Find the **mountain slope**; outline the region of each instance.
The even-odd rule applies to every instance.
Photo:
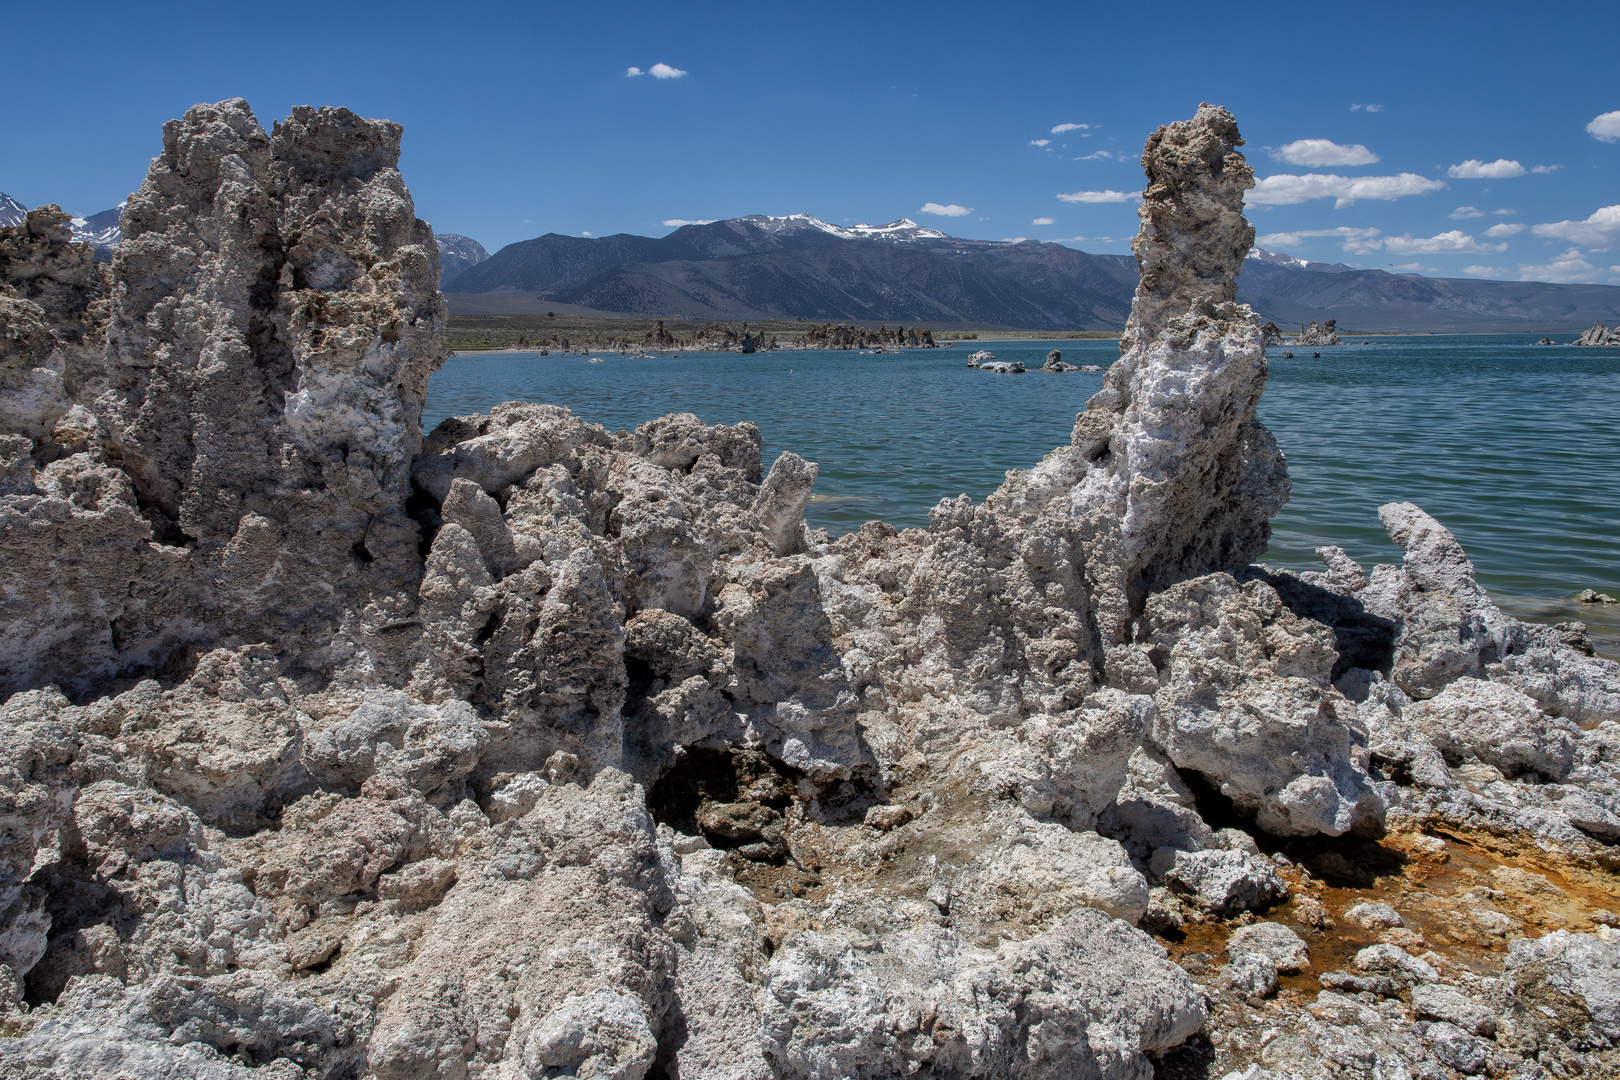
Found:
[[[922,322],[1056,329],[1118,329],[1127,317],[1138,274],[1132,257],[1084,253],[1055,243],[963,240],[905,219],[885,225],[836,226],[807,215],[751,216],[679,228],[662,239],[622,234],[592,239],[551,234],[510,245],[456,277],[450,287],[457,293],[530,294],[540,299],[635,315]],[[1620,318],[1620,287],[1437,279],[1314,262],[1256,249],[1244,264],[1238,295],[1264,316],[1285,325],[1327,317],[1354,331],[1442,330],[1565,332]]]
[[[464,271],[488,259],[490,254],[478,241],[462,235],[449,233],[436,233],[435,239],[439,252],[441,275],[441,288],[445,288]]]

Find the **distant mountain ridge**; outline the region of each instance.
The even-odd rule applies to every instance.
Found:
[[[468,237],[451,233],[435,233],[435,239],[439,252],[441,275],[441,289],[445,288],[465,270],[488,259],[490,254],[479,242]]]
[[[1119,329],[1128,315],[1138,273],[1133,257],[1087,253],[1055,243],[967,240],[904,219],[885,225],[838,226],[803,213],[783,216],[754,215],[682,227],[660,239],[623,233],[593,239],[551,234],[506,246],[448,282],[454,293],[526,294],[542,300],[631,315],[705,318],[915,322],[1058,330]],[[1350,331],[1580,332],[1595,322],[1620,320],[1620,287],[1431,278],[1315,262],[1256,248],[1244,262],[1238,296],[1265,317],[1285,325],[1332,317]]]

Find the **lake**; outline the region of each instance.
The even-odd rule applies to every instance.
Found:
[[[1396,499],[1416,502],[1459,536],[1496,602],[1523,618],[1586,621],[1603,654],[1620,657],[1620,608],[1578,604],[1573,597],[1585,587],[1620,596],[1620,350],[1536,346],[1526,335],[1374,337],[1333,348],[1295,350],[1293,360],[1270,348],[1270,380],[1258,412],[1287,454],[1293,497],[1276,520],[1266,563],[1303,570],[1320,568],[1313,548],[1336,543],[1366,565],[1400,558],[1377,521],[1376,506]],[[981,500],[1002,482],[1006,469],[1027,468],[1068,438],[1076,414],[1101,384],[1102,373],[1047,374],[1036,371],[1052,347],[1072,363],[1108,366],[1118,355],[1115,341],[964,342],[954,348],[876,355],[845,351],[662,354],[650,359],[527,353],[476,354],[451,358],[431,380],[423,426],[510,400],[554,402],[610,429],[628,428],[665,413],[688,411],[713,424],[753,420],[765,435],[765,465],[789,448],[821,466],[808,520],[838,535],[876,517],[899,527],[926,526],[930,507],[961,492]],[[994,375],[966,367],[967,354],[981,347],[1033,369],[1023,375]]]

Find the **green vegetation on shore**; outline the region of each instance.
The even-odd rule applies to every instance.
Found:
[[[448,319],[447,346],[456,351],[496,350],[523,346],[546,347],[571,347],[601,349],[619,347],[658,347],[651,338],[660,322],[678,345],[686,345],[701,332],[720,325],[741,336],[744,329],[767,341],[773,338],[784,348],[823,323],[809,320],[725,321],[611,316],[558,312],[548,314],[513,314],[453,315]],[[938,340],[1060,340],[1118,338],[1117,331],[1056,331],[968,329],[929,326]],[[861,322],[848,325],[876,330],[881,324],[874,322]]]

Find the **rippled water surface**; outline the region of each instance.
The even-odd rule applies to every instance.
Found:
[[[1318,568],[1313,548],[1332,542],[1366,564],[1400,557],[1377,522],[1376,506],[1396,499],[1416,502],[1459,535],[1495,600],[1525,617],[1586,620],[1604,653],[1620,656],[1620,604],[1605,610],[1574,603],[1573,595],[1590,586],[1620,597],[1620,351],[1533,346],[1531,336],[1382,337],[1287,359],[1271,348],[1271,378],[1259,412],[1287,455],[1294,493],[1275,525],[1267,563],[1299,569]],[[1108,366],[1118,355],[1114,341],[986,342],[885,356],[833,351],[662,355],[659,359],[569,356],[505,353],[453,357],[431,381],[423,425],[511,400],[559,403],[610,429],[627,428],[668,412],[690,411],[709,423],[753,420],[764,432],[766,464],[787,448],[821,464],[809,521],[838,535],[876,517],[898,526],[926,526],[929,507],[963,492],[980,500],[1002,482],[1005,470],[1027,467],[1068,438],[1075,415],[1101,384],[1101,373],[994,375],[966,367],[966,354],[981,347],[1035,369],[1054,346],[1072,363]]]

